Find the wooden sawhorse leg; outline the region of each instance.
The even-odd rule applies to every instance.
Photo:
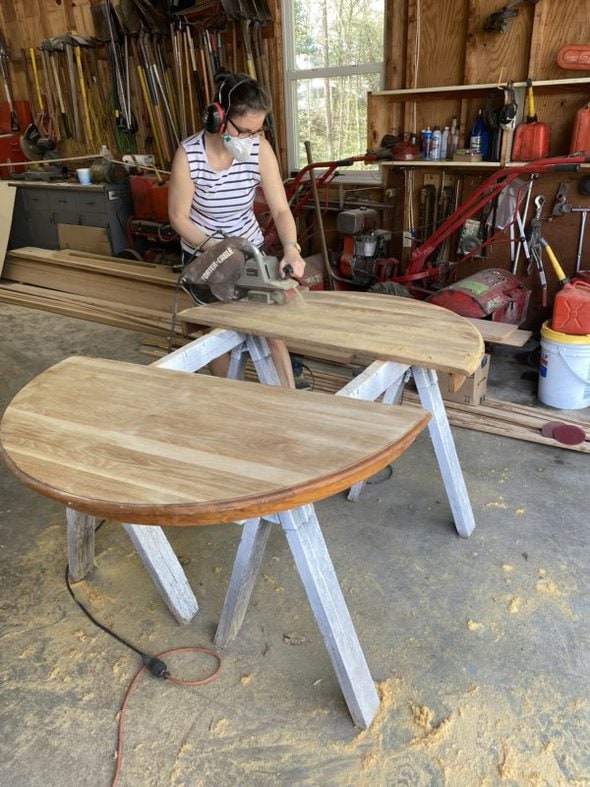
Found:
[[[384,361],[375,361],[353,380],[337,392],[338,395],[364,399],[373,401],[382,396],[384,402],[393,403],[398,402],[410,369],[415,381],[422,406],[431,413],[432,417],[429,423],[429,431],[458,534],[463,537],[469,537],[475,526],[474,517],[443,401],[441,396],[435,371]],[[348,499],[356,501],[365,482],[359,482],[353,486],[349,492]]]
[[[429,431],[458,534],[463,537],[469,537],[474,530],[475,524],[473,512],[443,401],[438,384],[438,379],[435,371],[412,366],[412,371],[422,406],[431,413],[432,417],[428,425]]]
[[[125,529],[166,604],[178,622],[188,623],[198,611],[198,604],[178,559],[160,527],[123,524]],[[66,508],[69,573],[72,581],[81,581],[94,566],[94,536],[96,524],[96,518],[68,508]]]
[[[346,702],[354,723],[361,728],[368,728],[374,717],[380,701],[349,613],[313,507],[308,505],[300,508],[280,513],[271,518],[283,528],[318,625],[332,662]],[[270,521],[255,519],[245,523],[222,613],[214,641],[217,646],[224,647],[235,637],[243,620],[269,535]]]

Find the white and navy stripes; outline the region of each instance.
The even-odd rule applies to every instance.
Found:
[[[221,171],[214,171],[208,163],[205,149],[206,139],[203,131],[181,142],[187,154],[191,180],[196,184],[190,212],[190,219],[209,234],[220,233],[245,238],[258,247],[263,243],[263,234],[254,213],[253,206],[257,188],[261,182],[259,163],[260,140],[257,136],[253,141],[252,149],[249,158],[244,162],[233,161],[229,168]],[[193,252],[194,248],[183,240],[182,245],[184,251]]]

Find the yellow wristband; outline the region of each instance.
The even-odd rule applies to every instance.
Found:
[[[301,250],[301,247],[297,241],[288,241],[283,244],[283,249],[285,249],[288,247],[294,247],[300,254]]]

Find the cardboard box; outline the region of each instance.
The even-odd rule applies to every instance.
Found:
[[[69,249],[108,256],[112,256],[112,248],[108,237],[106,228],[89,226],[62,224],[57,223],[59,245],[60,249]]]
[[[438,372],[439,385],[443,399],[468,405],[476,406],[480,404],[484,401],[486,395],[487,385],[490,363],[490,354],[484,354],[479,368],[470,377],[466,378],[463,384],[458,390],[454,392],[449,389],[450,375],[442,372]]]

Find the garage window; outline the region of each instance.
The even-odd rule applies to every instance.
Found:
[[[290,170],[302,169],[308,162],[304,142],[310,141],[314,161],[334,161],[353,156],[363,155],[366,151],[367,127],[367,91],[379,91],[382,86],[384,51],[384,0],[317,0],[313,4],[307,0],[282,0],[282,14],[284,35],[286,116],[288,141],[288,161]],[[367,171],[367,164],[357,164],[353,169]],[[350,167],[341,171],[349,174]]]

